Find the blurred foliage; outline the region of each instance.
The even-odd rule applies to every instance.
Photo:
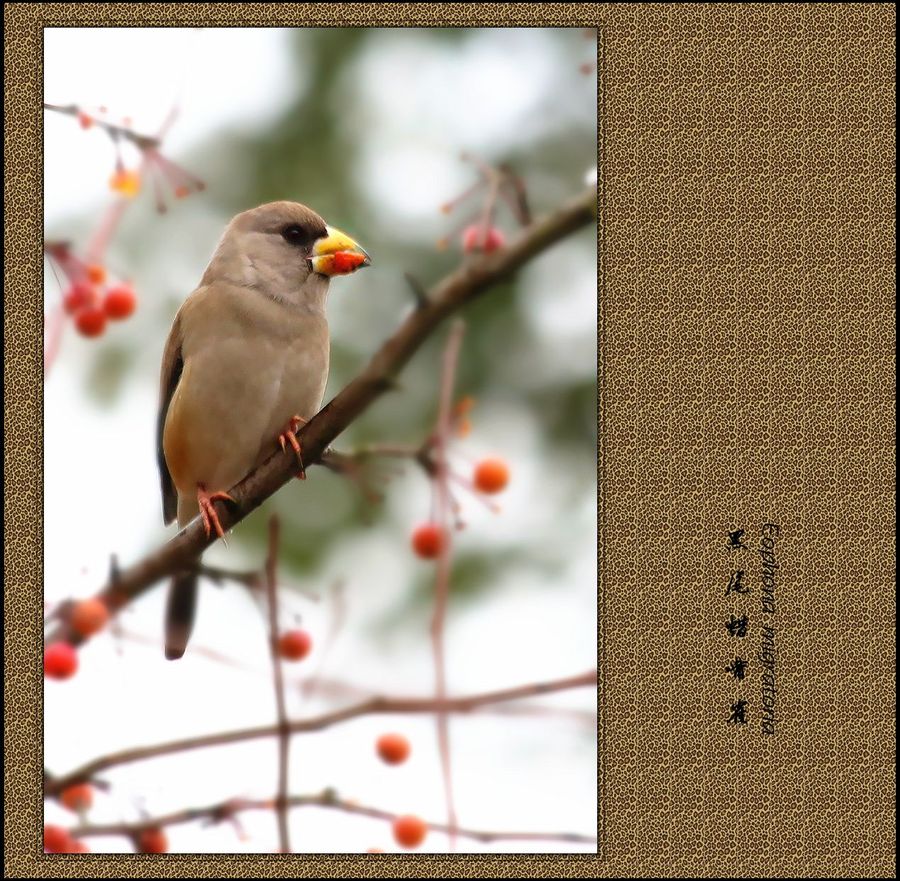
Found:
[[[220,133],[178,161],[203,175],[209,186],[202,199],[186,199],[177,210],[194,211],[197,229],[221,229],[221,218],[269,200],[288,198],[301,200],[360,238],[382,269],[365,277],[366,297],[353,302],[359,317],[349,316],[347,332],[334,337],[328,396],[332,396],[356,373],[413,302],[402,273],[411,270],[429,285],[455,266],[460,258],[458,247],[439,253],[429,232],[413,234],[384,223],[354,170],[361,161],[369,119],[358,84],[360,58],[378,49],[385,34],[377,29],[300,30],[291,35],[296,92],[284,111],[262,128]],[[579,374],[563,374],[541,384],[497,384],[497,375],[509,376],[509,364],[525,363],[537,374],[555,359],[553,348],[539,342],[525,317],[521,276],[498,287],[466,310],[467,331],[458,378],[458,393],[503,402],[522,411],[538,430],[538,456],[552,460],[556,483],[567,489],[561,508],[571,507],[594,492],[596,468],[596,377],[593,356]],[[579,190],[596,156],[596,109],[588,89],[580,100],[570,96],[587,82],[577,68],[592,53],[580,29],[542,31],[540,37],[556,59],[550,91],[569,115],[548,106],[534,110],[526,138],[481,153],[486,162],[508,161],[525,180],[534,212],[539,215]],[[111,342],[97,347],[86,377],[95,396],[112,405],[126,386],[126,371],[148,373],[155,386],[159,355],[175,309],[188,292],[175,287],[173,277],[199,277],[204,258],[198,247],[190,266],[161,268],[150,265],[173,234],[171,225],[153,222],[149,199],[129,213],[115,242],[116,258],[156,285],[144,322],[130,341],[141,357]],[[409,524],[393,523],[368,503],[353,482],[313,468],[307,481],[284,490],[266,505],[283,516],[283,534],[295,537],[283,543],[283,570],[309,581],[338,538],[344,540],[350,531],[383,527],[405,546]],[[445,333],[434,334],[400,378],[402,389],[384,397],[336,442],[340,450],[371,441],[418,442],[428,434],[435,416],[437,382]],[[477,597],[509,561],[553,570],[565,557],[525,543],[502,554],[460,554],[454,566],[453,589],[459,598]],[[435,29],[404,33],[403,39],[452,51],[485,34],[478,31]],[[265,517],[254,516],[237,530],[233,539],[262,559],[266,540]],[[433,573],[423,569],[398,616],[417,609],[432,589]],[[578,235],[580,260],[589,268],[595,263],[595,232],[587,229]],[[454,156],[471,145],[448,142],[446,152]],[[435,220],[450,229],[455,218],[442,218],[435,204]],[[583,315],[584,325],[594,327],[594,312]],[[415,87],[416,70],[409,70],[409,88]],[[497,51],[502,52],[502,31],[497,34]],[[357,296],[340,291],[331,297]]]

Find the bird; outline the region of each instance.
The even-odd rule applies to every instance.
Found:
[[[305,476],[297,430],[320,409],[328,376],[330,342],[325,306],[331,276],[345,275],[371,264],[371,258],[350,236],[327,224],[315,211],[298,202],[276,201],[242,212],[229,222],[197,287],[185,300],[175,316],[162,356],[157,427],[157,454],[165,525],[176,519],[180,529],[200,515],[208,538],[213,532],[224,541],[224,533],[213,503],[234,501],[228,491],[279,448],[291,446],[299,462],[299,477]],[[183,657],[193,628],[197,602],[197,569],[176,573],[170,583],[164,625],[165,657],[171,660]]]

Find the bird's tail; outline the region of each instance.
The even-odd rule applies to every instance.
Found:
[[[197,594],[197,572],[186,572],[174,576],[170,584],[165,619],[165,655],[168,660],[180,659],[185,651],[192,631],[195,617]]]

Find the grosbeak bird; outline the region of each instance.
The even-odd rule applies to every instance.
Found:
[[[229,500],[228,490],[272,454],[289,443],[297,456],[302,474],[302,451],[295,432],[320,409],[329,367],[329,332],[324,308],[331,276],[350,273],[371,263],[361,246],[304,205],[281,200],[241,213],[229,223],[199,284],[182,305],[175,318],[162,358],[157,443],[165,524],[176,518],[181,528],[199,514],[208,534],[224,535],[213,502]],[[184,571],[173,578],[169,591],[165,624],[165,654],[170,660],[183,656],[192,628],[196,610],[197,573]]]

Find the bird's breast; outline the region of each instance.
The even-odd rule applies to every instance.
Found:
[[[214,323],[206,322],[187,347],[181,379],[169,407],[163,438],[166,460],[179,494],[194,494],[197,483],[204,483],[209,491],[229,489],[277,449],[277,438],[294,414],[308,420],[319,410],[328,372],[328,331],[322,316],[282,315],[272,322],[265,309],[258,312],[253,321],[230,321],[219,314]]]

